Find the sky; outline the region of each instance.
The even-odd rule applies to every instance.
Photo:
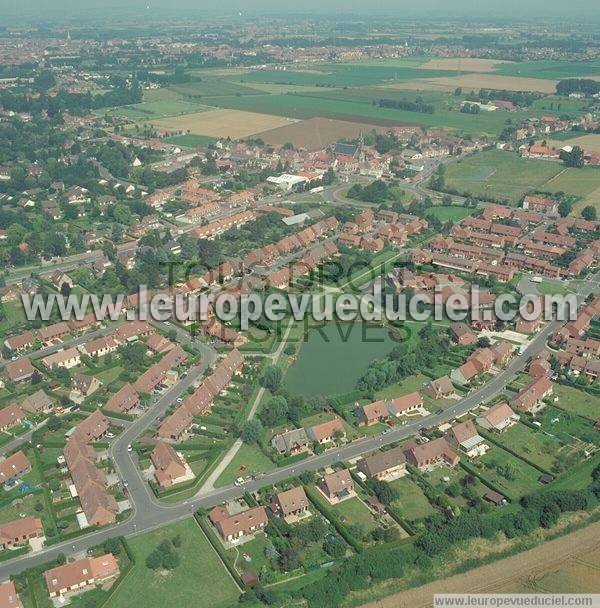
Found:
[[[192,9],[200,14],[203,10],[208,13],[241,12],[250,15],[254,13],[335,13],[340,14],[357,13],[364,14],[382,12],[411,16],[419,14],[425,17],[450,16],[462,17],[487,15],[505,17],[522,17],[558,15],[569,15],[580,19],[591,18],[596,19],[600,13],[597,0],[511,0],[420,0],[306,0],[300,2],[288,0],[129,0],[124,1],[112,0],[0,0],[0,11],[5,10],[13,14],[36,14],[42,18],[46,12],[53,17],[89,11],[94,14],[99,10],[107,11],[113,8],[134,10],[145,9],[147,4],[151,9],[161,9],[186,11]]]

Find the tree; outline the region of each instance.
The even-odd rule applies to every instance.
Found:
[[[572,210],[573,204],[572,202],[566,199],[560,202],[558,206],[558,212],[561,217],[566,217],[570,214]]]
[[[596,208],[591,205],[587,205],[589,206],[584,207],[581,213],[582,217],[587,220],[590,221],[596,221],[597,217],[597,213]]]
[[[256,443],[260,440],[263,431],[263,427],[260,421],[256,419],[253,419],[246,422],[243,428],[241,433],[241,437],[242,441],[248,444]]]
[[[570,152],[562,151],[560,155],[564,163],[568,167],[580,168],[584,166],[584,153],[583,149],[579,146],[574,146]]]
[[[327,537],[323,544],[323,548],[325,552],[329,555],[334,558],[340,558],[344,556],[346,552],[346,547],[344,541],[338,536],[332,536]]]
[[[266,368],[260,380],[261,386],[271,391],[271,392],[275,392],[279,387],[281,383],[283,377],[283,373],[280,367],[275,365],[271,365]]]
[[[146,561],[146,566],[150,569],[155,570],[159,569],[162,565],[163,560],[162,556],[158,550],[154,550],[147,556]]]
[[[287,400],[282,396],[274,396],[260,412],[259,417],[263,425],[267,427],[273,427],[286,419],[288,415],[288,407]]]

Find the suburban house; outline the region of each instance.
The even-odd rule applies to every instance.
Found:
[[[336,417],[333,420],[324,422],[311,427],[307,431],[307,435],[311,441],[322,444],[328,443],[334,441],[334,436],[337,434],[344,438],[346,437],[346,431],[343,423],[341,419]]]
[[[368,478],[389,479],[396,477],[404,473],[406,469],[406,458],[402,447],[398,447],[385,451],[380,451],[373,454],[358,461],[357,466],[358,471],[363,474]]]
[[[22,333],[5,339],[4,344],[8,349],[14,353],[18,353],[19,352],[27,349],[32,348],[35,342],[35,337],[32,331],[27,331]]]
[[[13,382],[21,382],[29,379],[36,371],[28,357],[14,361],[7,362],[4,368],[4,373],[9,380]]]
[[[113,336],[106,336],[104,337],[100,337],[85,343],[80,347],[81,353],[91,357],[100,357],[117,350],[119,344]]]
[[[388,409],[391,415],[397,417],[415,412],[423,407],[423,400],[421,396],[418,392],[415,392],[392,399],[388,404]]]
[[[445,433],[445,437],[450,444],[460,449],[464,452],[471,458],[485,454],[488,448],[487,444],[484,443],[484,439],[479,435],[475,426],[472,420],[465,421],[454,425]]]
[[[5,431],[19,424],[26,419],[27,416],[21,407],[14,403],[0,410],[0,431]]]
[[[75,373],[72,379],[72,388],[84,397],[88,397],[98,390],[102,384],[96,377],[80,373]]]
[[[341,469],[341,470],[325,475],[318,484],[318,487],[328,500],[332,503],[338,502],[354,495],[354,482],[348,469]]]
[[[257,506],[236,514],[230,515],[226,509],[217,507],[209,512],[209,517],[224,541],[232,541],[252,534],[264,528],[268,522],[268,517],[265,508],[261,506]]]
[[[41,519],[32,517],[26,517],[0,524],[0,549],[4,550],[21,545],[27,544],[30,539],[42,536],[44,533]]]
[[[177,409],[169,416],[163,420],[158,429],[158,438],[167,441],[179,441],[185,436],[190,429],[193,423],[193,417],[186,408],[181,407]]]
[[[543,400],[553,393],[553,383],[548,377],[544,376],[535,378],[524,387],[513,401],[515,407],[526,412],[535,413],[544,407]]]
[[[456,344],[463,345],[471,345],[477,342],[477,335],[473,332],[469,326],[462,322],[454,322],[450,324],[450,333],[453,340]]]
[[[78,440],[87,443],[92,443],[100,440],[108,433],[110,425],[108,419],[98,410],[96,410],[88,416],[88,417],[78,424],[75,431],[72,436]]]
[[[468,359],[465,363],[451,372],[450,377],[452,382],[462,386],[466,384],[478,375],[479,371],[472,360]]]
[[[556,216],[558,215],[558,200],[531,195],[526,195],[523,201],[523,209],[531,211],[545,215]]]
[[[67,369],[72,368],[80,364],[80,352],[75,348],[73,347],[66,350],[62,350],[47,356],[42,359],[42,363],[48,368],[61,367]]]
[[[304,452],[309,449],[310,441],[304,428],[294,429],[274,436],[271,441],[272,447],[280,454],[288,454],[292,455]]]
[[[118,562],[112,554],[108,553],[94,558],[85,558],[56,567],[44,572],[44,576],[49,594],[51,598],[59,597],[97,584],[101,584],[118,577],[120,571]]]
[[[405,455],[408,463],[422,470],[427,470],[441,464],[446,464],[454,466],[459,462],[459,457],[451,448],[445,439],[441,437],[419,445],[415,445],[405,449]]]
[[[25,398],[21,404],[22,409],[33,414],[48,413],[52,411],[54,405],[52,400],[41,388],[39,390]]]
[[[66,322],[60,322],[39,328],[38,332],[38,336],[41,342],[48,345],[69,335],[70,334],[70,330]]]
[[[288,490],[280,492],[273,496],[270,502],[270,508],[272,512],[284,518],[292,517],[299,517],[308,512],[309,506],[309,502],[302,485]]]
[[[163,488],[169,487],[184,480],[187,474],[187,469],[184,461],[180,455],[168,444],[164,442],[157,442],[155,447],[150,456],[151,461],[154,467],[154,476],[159,486]]]
[[[133,387],[129,382],[110,397],[104,406],[104,410],[120,413],[127,413],[139,405],[140,399]]]
[[[360,407],[357,411],[358,425],[361,426],[367,425],[368,426],[381,422],[385,422],[390,419],[390,415],[386,401],[380,400]]]
[[[435,380],[429,380],[422,389],[422,392],[426,395],[434,399],[447,398],[455,395],[456,391],[449,376],[445,375]]]
[[[19,451],[8,457],[4,461],[0,462],[0,483],[3,484],[11,483],[31,471],[31,465],[28,459],[25,455],[23,451],[19,450]]]
[[[516,423],[521,418],[510,407],[508,404],[503,402],[504,403],[499,403],[491,407],[486,411],[477,416],[476,421],[478,425],[487,430],[493,430],[498,432],[502,432],[506,430]]]
[[[10,580],[0,583],[0,608],[20,608],[22,604],[18,595],[14,583]]]

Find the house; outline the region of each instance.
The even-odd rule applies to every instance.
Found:
[[[543,406],[543,400],[553,393],[553,383],[548,377],[544,376],[534,379],[524,387],[513,401],[515,407],[524,411],[534,413],[540,410]]]
[[[513,345],[506,341],[499,341],[490,347],[490,349],[495,359],[495,364],[501,367],[505,367],[508,363],[513,353],[514,349]]]
[[[103,336],[105,337],[100,337],[85,343],[80,347],[81,352],[86,355],[92,357],[100,357],[116,351],[119,346],[119,344],[113,336]]]
[[[284,518],[293,517],[300,517],[309,511],[309,501],[302,486],[298,486],[286,491],[279,492],[271,499],[270,506],[272,512],[277,514]]]
[[[397,447],[386,451],[380,451],[373,454],[358,461],[357,466],[358,471],[365,475],[367,478],[390,479],[404,473],[406,469],[406,458],[402,447]]]
[[[308,451],[310,442],[306,431],[303,427],[299,429],[294,429],[274,436],[271,441],[272,447],[280,454],[286,454],[293,455]]]
[[[183,481],[187,474],[187,469],[182,457],[168,444],[164,442],[158,442],[151,454],[150,458],[154,468],[154,476],[158,485],[162,488],[166,488]]]
[[[0,524],[0,549],[4,550],[21,545],[27,544],[30,539],[37,538],[44,535],[44,533],[41,519],[32,517],[25,517]]]
[[[187,434],[193,423],[193,418],[192,416],[185,407],[179,407],[159,425],[157,436],[161,439],[167,441],[179,441]]]
[[[357,411],[358,426],[362,426],[366,425],[369,426],[381,422],[387,422],[390,418],[390,414],[388,410],[387,403],[383,399],[360,407]]]
[[[149,350],[150,351],[155,354],[163,354],[169,351],[175,347],[175,344],[166,338],[158,334],[152,334],[147,338],[146,344]]]
[[[47,356],[42,359],[43,365],[50,369],[55,368],[62,368],[69,369],[79,365],[81,361],[79,352],[74,346],[65,350],[61,350]]]
[[[476,428],[472,420],[468,420],[454,425],[445,433],[445,437],[450,444],[460,449],[464,452],[471,458],[478,456],[484,455],[488,448],[483,439],[478,433]]]
[[[93,443],[105,437],[109,430],[110,426],[108,419],[98,410],[96,410],[76,426],[76,430],[73,434],[72,437],[84,443]]]
[[[334,435],[339,434],[342,438],[346,438],[346,431],[343,423],[340,418],[337,417],[332,420],[321,423],[311,427],[307,431],[308,438],[312,441],[321,444],[329,443],[334,441]]]
[[[87,521],[92,526],[103,526],[115,523],[119,508],[115,498],[101,487],[95,484],[90,484],[82,491],[78,492],[81,505]]]
[[[73,389],[84,397],[88,397],[98,390],[102,384],[96,377],[80,373],[75,373],[72,379],[72,385]]]
[[[423,400],[421,396],[417,391],[406,395],[395,398],[388,402],[388,410],[391,415],[397,417],[415,412],[423,407]]]
[[[120,413],[126,413],[135,408],[140,404],[140,399],[133,387],[130,383],[127,383],[118,391],[110,397],[104,406],[104,410]]]
[[[435,380],[431,380],[426,383],[422,390],[424,394],[434,399],[447,398],[456,394],[456,391],[449,376],[445,375]]]
[[[13,403],[0,410],[0,431],[5,431],[18,425],[26,419],[27,415],[19,405]]]
[[[503,432],[519,421],[520,417],[510,407],[507,403],[502,402],[491,407],[476,418],[476,421],[478,425],[487,430],[493,430],[497,432]]]
[[[108,553],[94,558],[88,557],[53,568],[44,572],[44,577],[49,594],[51,598],[64,596],[72,592],[78,591],[97,584],[103,584],[118,577],[120,571],[118,562],[112,554]]]
[[[523,201],[523,209],[531,211],[545,215],[556,216],[558,215],[558,201],[553,199],[530,195],[526,195]]]
[[[458,368],[452,371],[450,375],[451,381],[457,384],[461,385],[465,385],[476,376],[477,376],[479,372],[477,368],[471,359],[468,359],[465,363]]]
[[[69,326],[64,322],[60,322],[47,326],[41,327],[38,331],[38,336],[42,343],[48,345],[65,337],[70,334]]]
[[[233,515],[229,515],[226,510],[220,511],[222,518],[211,519],[222,538],[226,541],[232,541],[252,534],[264,528],[268,522],[268,518],[265,508],[261,506],[257,506]]]
[[[454,467],[459,461],[459,457],[451,448],[444,438],[441,437],[419,445],[415,445],[405,449],[406,461],[421,470],[427,470],[441,464],[447,464]]]
[[[4,461],[0,462],[0,483],[5,484],[10,483],[28,473],[31,469],[31,465],[24,453],[21,450],[6,458]]]
[[[341,469],[341,470],[325,475],[318,484],[318,487],[325,496],[331,502],[338,502],[354,495],[354,482],[348,469]]]
[[[477,336],[465,323],[459,322],[455,322],[450,324],[450,333],[453,340],[456,344],[463,345],[471,345],[477,342]]]
[[[20,608],[22,604],[18,595],[14,583],[10,580],[0,583],[0,608]]]
[[[32,331],[27,331],[20,334],[5,339],[4,344],[12,353],[17,353],[22,351],[33,347],[35,341],[35,337]]]
[[[118,326],[115,332],[115,337],[118,342],[123,343],[135,340],[139,338],[147,336],[154,333],[154,329],[145,321],[129,321]]]
[[[24,358],[14,361],[10,361],[5,364],[4,371],[6,377],[13,382],[22,382],[32,377],[36,370],[35,369],[28,358]]]
[[[69,323],[72,330],[76,332],[82,332],[91,329],[100,325],[100,321],[96,317],[95,313],[92,312],[87,314],[80,319],[72,319]]]
[[[74,283],[70,277],[61,270],[55,270],[50,276],[50,281],[58,290],[62,289],[63,285],[67,285],[69,288],[73,288]]]
[[[48,413],[52,411],[54,405],[52,400],[41,388],[39,390],[25,398],[21,404],[21,407],[27,412],[34,414]]]

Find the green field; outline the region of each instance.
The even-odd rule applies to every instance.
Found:
[[[561,164],[541,160],[523,159],[511,152],[495,150],[488,150],[467,157],[451,164],[447,165],[445,177],[446,186],[456,190],[462,194],[491,197],[499,201],[506,201],[510,204],[517,204],[527,192],[543,187],[550,179],[565,169]]]
[[[390,484],[398,493],[399,497],[393,504],[400,512],[405,519],[410,521],[415,520],[422,519],[434,513],[435,509],[427,499],[419,486],[407,476],[391,481]]]
[[[592,166],[586,166],[581,168],[567,168],[561,167],[562,170],[540,187],[540,190],[556,193],[557,192],[563,192],[577,196],[583,197],[587,196],[600,187],[600,167]]]
[[[475,214],[476,209],[454,206],[437,206],[427,210],[427,215],[433,215],[443,222],[451,221],[454,222],[458,222],[466,217]]]
[[[591,421],[575,414],[550,406],[546,406],[537,416],[538,420],[542,423],[542,427],[545,431],[554,435],[565,443],[575,444],[579,440],[597,445],[600,445],[600,437],[597,429],[595,429]]]
[[[517,424],[502,434],[500,439],[501,443],[530,461],[548,470],[552,469],[556,459],[560,457],[561,443],[555,438],[535,431],[523,424]]]
[[[208,136],[192,134],[185,134],[183,135],[176,135],[165,138],[165,141],[175,144],[175,145],[193,148],[200,147],[205,147],[214,142],[218,139]]]
[[[269,460],[257,446],[244,443],[238,451],[232,460],[219,477],[215,483],[215,487],[219,487],[231,484],[240,476],[245,477],[253,473],[269,471],[275,468],[274,463]]]
[[[528,61],[523,62],[499,64],[495,69],[494,73],[503,75],[525,77],[548,79],[561,79],[590,76],[596,76],[600,74],[600,61],[596,60],[579,62],[546,60]]]
[[[591,421],[600,418],[600,397],[592,395],[582,390],[567,386],[555,383],[554,388],[554,393],[559,399],[556,405],[560,408],[567,411],[587,418]]]
[[[226,80],[222,79],[205,79],[198,81],[193,81],[188,83],[176,85],[171,85],[169,89],[185,97],[197,98],[211,96],[247,95],[262,94],[262,90],[256,89]]]
[[[126,606],[143,606],[147,608],[162,608],[166,606],[192,606],[211,608],[230,608],[237,603],[239,593],[233,581],[206,538],[193,518],[189,518],[152,532],[133,538],[129,542],[136,559],[136,564],[131,572],[106,605],[109,608],[122,608]],[[183,542],[181,548],[177,550],[181,559],[179,566],[169,573],[161,574],[147,568],[144,561],[163,539],[170,539],[179,534]]]
[[[397,343],[389,336],[385,328],[358,323],[354,324],[343,324],[331,323],[319,329],[309,330],[306,340],[302,345],[297,360],[290,368],[285,379],[285,386],[293,394],[308,396],[341,394],[353,390],[357,381],[364,372],[372,360],[383,357],[392,350]]]
[[[343,523],[350,525],[360,525],[364,532],[368,532],[378,527],[368,507],[357,497],[353,497],[340,502],[331,508],[341,517]]]

